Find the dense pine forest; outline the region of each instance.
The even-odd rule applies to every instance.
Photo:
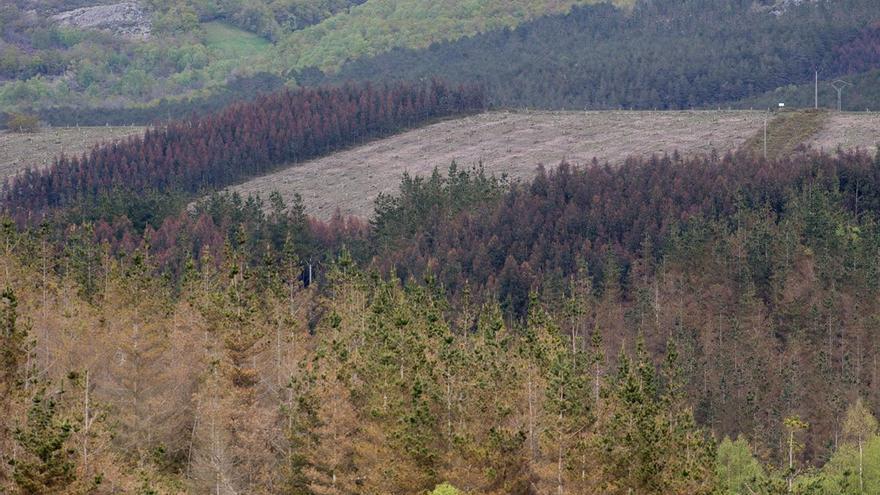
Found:
[[[826,146],[849,139],[818,134],[854,115],[817,110],[769,113],[759,136],[763,112],[731,112],[713,128],[740,126],[727,153],[714,152],[721,131],[692,132],[679,153],[661,132],[627,160],[544,163],[528,175],[493,175],[480,163],[449,163],[426,177],[405,173],[384,192],[376,180],[359,189],[374,206],[368,217],[312,217],[300,194],[243,197],[226,189],[288,166],[341,189],[384,166],[402,171],[400,156],[454,157],[458,146],[484,157],[487,119],[464,118],[490,109],[515,108],[513,122],[491,124],[510,157],[552,148],[569,157],[580,112],[536,122],[528,109],[677,109],[719,107],[813,106],[816,73],[820,77],[819,107],[837,104],[829,81],[847,80],[843,109],[879,107],[880,19],[875,0],[400,1],[382,0],[152,0],[108,7],[136,15],[135,34],[65,25],[50,16],[96,5],[92,0],[16,0],[0,4],[0,122],[17,121],[0,135],[24,147],[46,125],[154,123],[146,131],[42,164],[0,163],[7,176],[0,197],[0,494],[21,495],[238,495],[866,495],[880,492],[880,151]],[[469,123],[464,140],[428,124],[458,118]],[[421,126],[400,148],[378,139]],[[350,157],[374,147],[386,158],[363,163]],[[877,129],[868,115],[850,124],[864,133]],[[616,146],[592,130],[597,150]],[[639,112],[615,112],[614,127]],[[336,163],[313,161],[345,150]],[[655,132],[642,120],[634,132]]]
[[[460,87],[453,90],[437,82],[427,85],[387,85],[374,88],[370,85],[274,93],[248,103],[235,104],[216,114],[172,123],[163,128],[150,130],[143,136],[93,149],[90,154],[80,157],[61,157],[45,170],[28,169],[6,186],[5,206],[18,217],[36,215],[47,207],[69,205],[77,201],[92,203],[111,193],[127,192],[135,196],[147,190],[165,194],[171,191],[191,193],[212,188],[221,188],[239,180],[266,172],[277,165],[303,160],[432,119],[482,110],[485,101],[478,87]]]
[[[812,493],[843,494],[872,493],[878,486],[877,359],[880,157],[858,152],[829,155],[806,151],[769,161],[745,151],[722,156],[633,158],[621,166],[560,164],[523,183],[490,176],[481,169],[455,166],[429,177],[404,177],[397,194],[380,196],[370,223],[338,216],[325,223],[305,216],[302,203],[216,194],[185,207],[194,194],[253,172],[234,150],[252,145],[284,158],[307,156],[415,119],[480,107],[479,91],[433,85],[352,88],[273,95],[208,119],[185,121],[134,140],[99,147],[83,160],[106,167],[98,182],[65,179],[58,165],[7,184],[2,235],[3,285],[2,436],[1,486],[13,493],[602,493]],[[349,119],[354,135],[334,132],[278,150],[297,121],[257,116],[279,106],[318,106],[365,118],[387,101],[394,111],[374,129]],[[175,192],[131,205],[129,198],[140,188]],[[231,157],[194,176],[200,156]],[[123,156],[144,149],[143,161],[127,166]],[[127,173],[134,182],[109,179]],[[166,169],[176,159],[188,167]]]
[[[876,3],[866,0],[792,3],[781,15],[774,15],[751,0],[686,1],[659,0],[638,2],[632,12],[604,4],[579,6],[566,15],[540,18],[511,29],[484,33],[456,41],[435,44],[425,50],[399,49],[373,57],[355,60],[326,76],[318,70],[304,70],[297,75],[302,82],[390,79],[410,80],[439,74],[450,80],[478,81],[486,86],[490,105],[539,108],[598,109],[630,108],[665,109],[723,106],[779,88],[812,82],[817,69],[824,83],[849,74],[857,74],[879,67]],[[863,95],[850,109],[878,108],[875,92],[870,83],[848,92]],[[836,106],[836,100],[823,93],[822,106]]]

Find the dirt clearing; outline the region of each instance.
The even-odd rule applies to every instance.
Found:
[[[857,149],[866,150],[872,153],[876,153],[878,144],[880,144],[880,113],[831,113],[821,129],[808,143],[813,149],[821,149],[827,151],[834,151],[839,148],[846,149]]]
[[[487,171],[517,178],[531,177],[539,164],[554,166],[564,159],[574,163],[585,163],[595,158],[617,164],[632,155],[644,156],[667,152],[696,153],[723,152],[738,148],[763,125],[763,113],[755,111],[703,111],[657,112],[614,111],[610,112],[494,112],[442,122],[284,169],[278,172],[249,181],[232,189],[245,195],[258,193],[264,197],[276,190],[288,199],[298,192],[303,197],[308,213],[327,219],[338,207],[343,214],[370,216],[375,198],[381,192],[394,193],[403,173],[426,175],[436,166],[445,171],[454,159],[461,166],[471,166],[482,162]]]
[[[78,155],[91,149],[96,143],[107,142],[130,135],[143,133],[144,128],[138,127],[72,127],[70,128],[44,128],[35,134],[21,133],[0,132],[0,180],[4,179],[29,166],[41,167],[51,164],[52,160],[62,153],[69,155]]]

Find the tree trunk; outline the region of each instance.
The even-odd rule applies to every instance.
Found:
[[[863,443],[860,435],[859,442],[859,489],[860,487],[859,493],[862,494],[864,493],[863,472]]]

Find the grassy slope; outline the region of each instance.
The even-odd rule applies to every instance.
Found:
[[[768,123],[767,130],[767,157],[773,159],[792,153],[799,146],[808,142],[822,130],[829,116],[828,112],[824,111],[803,110],[799,111],[786,111],[775,114]],[[744,147],[756,153],[763,153],[764,147],[764,133],[762,128],[751,138],[745,143]]]
[[[279,44],[278,54],[287,68],[319,67],[325,70],[334,70],[347,60],[377,54],[396,47],[423,48],[436,41],[457,39],[484,31],[514,26],[539,16],[567,12],[573,5],[595,3],[600,0],[370,0],[346,13],[340,13],[314,26],[293,33]],[[631,6],[635,0],[612,0],[616,5]]]
[[[241,59],[258,55],[265,52],[271,45],[268,41],[257,35],[240,29],[225,23],[216,21],[202,24],[205,34],[205,44],[219,59],[230,60]]]

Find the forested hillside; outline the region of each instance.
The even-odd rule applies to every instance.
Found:
[[[846,104],[876,108],[872,86],[880,66],[880,19],[875,0],[648,0],[628,1],[148,0],[101,6],[90,0],[14,0],[0,4],[0,112],[16,112],[2,136],[0,165],[9,168],[0,196],[0,493],[14,495],[239,495],[863,495],[880,493],[880,158],[877,114],[813,110],[667,112],[674,108],[766,105],[784,97],[788,106],[809,105],[809,84],[818,70],[823,80],[822,106],[829,106],[828,80],[847,79]],[[132,122],[163,122],[146,128],[39,129],[47,123]],[[546,112],[485,110],[504,107],[660,109],[652,112]],[[256,177],[276,187],[264,197],[234,193]],[[315,217],[308,202],[340,208]],[[119,138],[87,147],[91,134]],[[37,159],[60,148],[50,165]]]
[[[399,50],[345,64],[339,72],[329,76],[306,70],[300,76],[301,82],[340,81],[352,79],[415,79],[440,74],[446,79],[484,83],[492,105],[519,107],[596,109],[633,108],[685,108],[723,105],[787,85],[811,83],[816,69],[824,80],[879,67],[876,4],[868,0],[846,0],[831,2],[806,2],[790,6],[781,16],[754,9],[752,0],[683,1],[661,0],[638,3],[632,12],[617,9],[607,4],[577,7],[568,15],[545,17],[515,28],[491,32],[453,42],[435,44],[426,50]],[[880,103],[865,91],[856,109],[879,108]],[[837,105],[823,93],[822,106]]]
[[[471,494],[551,493],[872,493],[876,486],[878,378],[875,355],[880,238],[877,227],[880,158],[855,153],[836,156],[813,154],[769,162],[747,154],[684,160],[674,157],[630,161],[620,168],[562,165],[527,183],[508,185],[474,170],[455,170],[426,179],[406,179],[395,197],[382,197],[370,226],[338,218],[326,223],[305,218],[301,206],[272,198],[268,213],[256,201],[218,195],[153,227],[140,228],[122,215],[114,222],[50,223],[22,229],[7,221],[2,231],[3,295],[2,453],[1,483],[14,493],[143,491],[154,493],[424,493],[445,482]]]
[[[493,2],[469,2],[458,0],[439,2],[389,2],[385,0],[145,0],[112,5],[94,16],[108,16],[117,7],[135,17],[116,22],[137,22],[139,36],[126,36],[112,28],[94,29],[60,21],[54,16],[100,3],[93,0],[17,0],[0,5],[0,110],[39,111],[44,120],[58,124],[99,123],[145,123],[218,109],[234,100],[252,98],[256,92],[274,91],[286,83],[295,85],[288,72],[311,65],[334,67],[349,59],[380,53],[394,47],[417,47],[503,27],[509,27],[546,14],[566,12],[572,5],[589,0]]]
[[[676,1],[672,0],[602,3],[579,1],[464,2],[312,1],[251,0],[240,2],[156,0],[140,5],[152,35],[132,40],[105,32],[61,26],[47,15],[85,2],[43,2],[35,15],[22,0],[4,5],[0,14],[0,104],[7,109],[35,111],[53,125],[149,123],[217,110],[228,103],[287,86],[314,85],[360,80],[415,80],[438,77],[455,82],[484,85],[493,106],[544,108],[686,108],[765,106],[783,96],[794,104],[811,106],[809,85],[817,69],[822,80],[821,106],[834,107],[837,99],[826,83],[846,75],[858,83],[844,103],[847,109],[879,108],[870,73],[880,67],[876,5],[869,0],[785,3],[785,8],[762,7],[751,0]]]
[[[397,47],[420,49],[436,42],[454,40],[479,33],[512,27],[536,17],[567,12],[573,5],[599,3],[595,0],[516,0],[471,2],[450,0],[427,2],[412,0],[369,0],[360,7],[353,9],[348,13],[332,17],[318,25],[290,35],[279,46],[279,52],[288,70],[312,66],[334,70],[347,61],[384,52]],[[608,3],[623,8],[632,4],[634,0],[613,0]]]
[[[61,155],[49,168],[26,170],[5,185],[5,208],[20,220],[34,221],[49,208],[70,206],[78,203],[96,207],[110,195],[119,194],[136,197],[148,191],[164,195],[176,193],[188,194],[216,189],[267,171],[280,164],[302,160],[435,118],[478,111],[484,107],[484,96],[479,88],[461,86],[452,90],[437,81],[430,84],[401,84],[373,87],[368,85],[280,92],[258,98],[255,102],[236,104],[214,115],[170,123],[163,129],[148,129],[142,137],[134,137],[95,148],[81,157]]]

